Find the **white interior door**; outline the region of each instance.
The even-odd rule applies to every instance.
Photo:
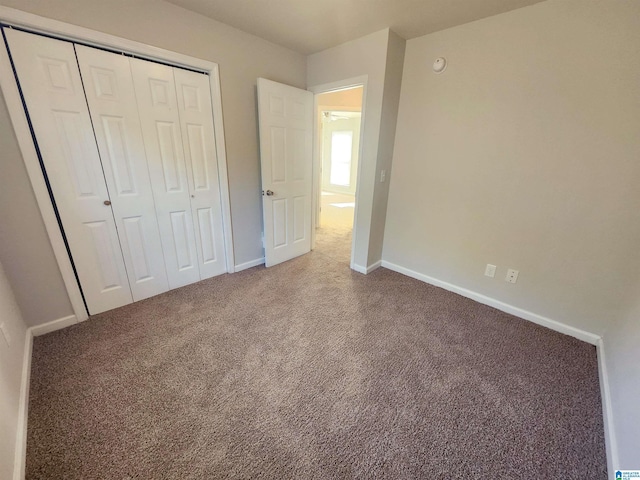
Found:
[[[174,77],[172,67],[138,59],[130,59],[139,113],[156,204],[156,210],[160,227],[169,281],[172,289],[200,280],[186,166],[177,103]]]
[[[330,192],[355,195],[357,169],[359,150],[360,124],[360,112],[345,112],[331,111],[322,117],[323,134],[322,155],[322,190]]]
[[[264,79],[259,77],[258,84],[259,128],[262,181],[265,251],[265,262],[267,267],[280,263],[310,251],[311,223],[313,101],[313,93]]]
[[[169,287],[155,207],[138,113],[128,57],[76,44],[76,52],[106,180],[133,296],[135,302],[166,291]]]
[[[191,206],[195,227],[197,251],[201,278],[207,278],[227,272],[226,265],[221,197],[214,129],[211,95],[209,80],[207,75],[173,67],[178,103],[178,107],[189,186],[191,194]]]
[[[38,145],[52,191],[90,314],[95,314],[130,303],[132,298],[116,228],[94,135],[73,47],[70,43],[6,28],[5,31],[28,111],[37,139]]]

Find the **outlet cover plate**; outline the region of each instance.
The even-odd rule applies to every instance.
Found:
[[[515,284],[516,283],[518,278],[519,272],[518,270],[510,269],[508,269],[505,279],[506,282]]]

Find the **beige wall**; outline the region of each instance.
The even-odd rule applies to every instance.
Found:
[[[212,20],[164,2],[155,0],[29,0],[0,0],[0,4],[77,25],[218,63],[220,67],[221,85],[234,239],[235,263],[240,264],[263,257],[261,243],[262,219],[255,93],[256,79],[260,76],[302,88],[306,85],[306,61],[304,56]],[[37,207],[21,159],[18,155],[4,108],[0,104],[0,134],[3,170],[8,167],[12,171],[11,183],[3,180],[1,190],[8,189],[2,194],[10,197],[15,193],[23,201],[0,205],[0,220],[4,238],[9,240],[0,250],[0,260],[7,261],[7,272],[29,325],[34,325],[73,313],[67,298],[41,222],[33,218]],[[41,276],[30,289],[28,276],[36,271]],[[19,245],[23,241],[28,241],[30,245]]]
[[[19,411],[21,382],[24,356],[24,350],[27,346],[26,339],[26,328],[1,263],[0,266],[0,322],[4,323],[11,340],[8,346],[0,335],[0,432],[0,478],[5,479],[13,478],[14,463],[18,428],[20,428],[18,415]]]
[[[388,66],[401,69],[402,59],[398,57],[406,42],[388,29],[385,29],[358,39],[312,55],[307,57],[307,86],[311,89],[318,86],[367,75],[367,82],[364,101],[363,140],[363,153],[360,163],[358,185],[357,222],[354,226],[355,244],[355,264],[365,268],[375,261],[373,252],[382,244],[382,229],[376,228],[381,220],[383,224],[386,209],[382,206],[386,200],[386,185],[379,189],[379,169],[390,163],[391,158],[389,153],[393,148],[393,137],[388,135],[390,126],[395,125],[390,91],[393,87],[385,82],[394,82],[398,72],[386,75]],[[388,55],[398,56],[388,65]],[[387,126],[386,132],[381,132],[381,125]],[[385,101],[385,92],[389,97]]]
[[[640,266],[638,250],[640,243],[640,59],[640,2],[619,0],[600,2],[577,0],[552,0],[408,41],[406,54],[384,244],[385,260],[596,334],[602,334],[613,319],[623,316],[622,306]],[[436,76],[430,66],[438,56],[448,57],[448,69]],[[516,285],[504,282],[507,267],[521,271]],[[499,266],[495,279],[482,275],[487,262]]]

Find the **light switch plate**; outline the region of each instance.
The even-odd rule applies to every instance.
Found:
[[[495,276],[497,266],[491,264],[487,264],[486,267],[484,275],[492,278]]]

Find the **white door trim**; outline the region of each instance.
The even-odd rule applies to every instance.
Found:
[[[20,27],[36,33],[40,33],[93,46],[127,52],[139,57],[198,70],[208,74],[211,92],[220,185],[224,227],[226,266],[228,274],[235,271],[227,165],[218,64],[134,41],[39,16],[8,7],[0,6],[0,21],[5,24]],[[15,79],[6,49],[3,45],[0,49],[0,87],[5,98],[10,117],[43,220],[75,314],[78,321],[86,320],[88,316],[59,225],[49,195]]]
[[[350,264],[351,269],[355,269],[355,260],[356,236],[358,220],[358,208],[360,197],[361,170],[364,157],[364,137],[366,117],[365,111],[366,105],[368,76],[364,75],[307,88],[309,89],[314,95],[313,165],[312,176],[313,181],[312,190],[312,216],[311,249],[315,249],[317,217],[320,199],[320,191],[321,143],[321,139],[318,138],[318,131],[319,127],[318,122],[318,95],[320,94],[357,87],[363,87],[360,133],[359,154],[359,160],[357,170],[354,217],[352,233],[352,242]]]

